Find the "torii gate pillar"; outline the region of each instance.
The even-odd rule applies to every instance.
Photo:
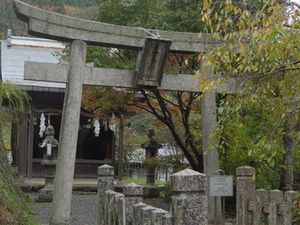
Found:
[[[213,137],[214,130],[217,124],[217,120],[216,113],[217,110],[216,105],[216,94],[214,90],[203,93],[201,104],[201,108],[202,130],[202,142],[203,150],[204,158],[203,156],[204,162],[204,173],[209,177],[215,175],[215,173],[219,168],[219,155],[217,150],[212,147]],[[208,218],[210,222],[221,221],[222,219],[221,202],[221,198],[209,197],[208,200]],[[209,189],[209,184],[208,187]]]
[[[70,218],[72,195],[72,191],[76,153],[78,134],[81,105],[82,92],[83,78],[86,59],[87,44],[82,41],[73,41],[71,49],[70,65],[68,73],[68,79],[64,102],[61,127],[58,158],[54,183],[53,209],[50,225],[66,225],[70,224]]]
[[[212,90],[208,90],[204,92],[201,101],[201,115],[202,137],[202,143],[204,172],[208,178],[212,176],[216,175],[217,170],[219,170],[219,154],[217,149],[212,146],[213,142],[213,137],[215,129],[217,125],[217,118],[216,91],[213,87]],[[208,197],[208,219],[210,223],[221,224],[222,220],[222,216],[221,197]],[[214,80],[215,76],[214,71],[214,65],[207,65],[204,61],[203,65],[203,70],[207,73],[207,77],[208,81]],[[210,186],[208,180],[207,188],[208,186],[207,194],[208,196]]]

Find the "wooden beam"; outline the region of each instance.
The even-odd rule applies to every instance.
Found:
[[[135,70],[124,70],[92,67],[86,66],[85,69],[84,84],[102,86],[124,88],[137,88],[133,83],[134,79]],[[68,64],[55,64],[47,63],[25,62],[25,79],[30,80],[54,82],[66,83],[69,66]],[[159,90],[172,91],[203,92],[203,91],[200,87],[200,81],[207,77],[204,73],[199,76],[194,75],[164,74],[161,85],[158,88]],[[216,83],[215,92],[231,94],[236,93],[240,88],[240,83],[232,79],[216,78]]]
[[[54,116],[52,115],[57,115],[61,116],[62,114],[62,109],[48,108],[43,108],[39,109],[32,107],[32,112],[36,114],[47,113],[47,115]],[[96,116],[92,113],[84,112],[82,109],[80,115],[84,117],[93,118]]]
[[[33,115],[31,112],[28,116],[28,134],[27,155],[27,179],[29,179],[29,181],[32,177],[32,168],[33,152],[33,148],[34,142],[33,144],[34,138],[34,128]]]

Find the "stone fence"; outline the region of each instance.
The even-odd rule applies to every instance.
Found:
[[[165,210],[148,205],[144,203],[142,198],[143,192],[142,186],[134,184],[123,185],[123,194],[113,191],[114,171],[112,166],[105,165],[98,168],[98,206],[99,210],[98,215],[98,225],[207,225],[208,223],[207,213],[208,209],[207,197],[205,193],[207,184],[206,176],[205,175],[189,169],[184,170],[171,176],[171,185],[173,193],[170,212]]]
[[[237,199],[237,224],[240,225],[292,225],[292,215],[293,201],[297,192],[291,191],[283,192],[279,190],[274,190],[268,191],[264,189],[256,190],[255,179],[255,169],[251,167],[245,166],[243,167],[239,167],[236,171],[237,179],[236,183],[237,187],[237,191],[236,195]]]

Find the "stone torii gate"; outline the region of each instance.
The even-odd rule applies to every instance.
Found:
[[[141,28],[126,27],[75,18],[42,10],[17,0],[15,0],[15,7],[18,18],[28,23],[29,33],[35,36],[71,43],[70,64],[54,64],[26,62],[25,67],[25,79],[67,83],[63,109],[59,146],[59,152],[55,180],[55,189],[53,199],[53,211],[51,217],[51,225],[65,225],[69,224],[71,205],[72,189],[78,133],[82,91],[82,84],[129,88],[135,88],[139,85],[136,75],[136,70],[124,70],[90,67],[86,65],[86,53],[88,44],[92,44],[107,47],[129,48],[136,49],[142,52],[149,31]],[[209,176],[214,174],[219,168],[219,156],[216,150],[211,149],[212,134],[216,123],[216,93],[224,93],[231,94],[235,92],[236,86],[234,80],[221,80],[221,85],[216,86],[212,91],[205,92],[201,104],[202,128],[203,136],[204,172]],[[210,35],[205,34],[159,31],[161,40],[171,40],[172,44],[169,50],[173,52],[195,53],[206,52],[216,45]],[[162,80],[153,85],[150,81],[151,85],[160,90],[198,92],[202,92],[199,87],[200,79],[216,79],[213,74],[201,74],[200,76],[174,75],[163,74]],[[221,217],[220,205],[210,199],[209,204],[209,214],[212,219],[215,214],[215,203],[217,208],[216,216]],[[159,41],[158,50],[168,50],[168,46],[161,45],[163,41]],[[164,61],[163,57],[157,61]]]

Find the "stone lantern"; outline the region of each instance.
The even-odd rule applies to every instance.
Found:
[[[43,149],[43,159],[41,163],[44,169],[45,185],[43,189],[40,189],[38,196],[37,201],[49,202],[52,201],[52,198],[54,190],[54,184],[53,184],[55,172],[56,162],[58,150],[58,143],[57,139],[54,138],[55,132],[53,126],[49,125],[47,126],[45,133],[46,137],[45,138],[39,146],[39,147]]]
[[[141,145],[141,147],[145,149],[145,160],[154,159],[157,157],[158,149],[162,147],[162,145],[157,142],[154,138],[155,134],[153,129],[149,129],[148,132],[148,141]],[[155,185],[155,173],[156,167],[152,165],[147,165],[146,168],[146,184],[149,185]]]

